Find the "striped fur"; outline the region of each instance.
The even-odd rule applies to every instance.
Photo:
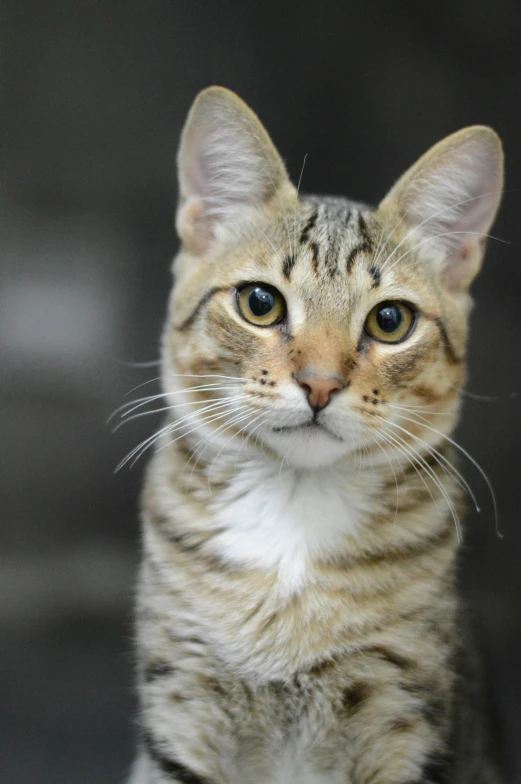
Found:
[[[493,172],[496,138],[491,131],[471,129],[437,147],[375,210],[339,198],[299,197],[286,176],[279,157],[255,116],[232,93],[213,87],[192,108],[180,153],[181,199],[177,223],[184,244],[174,264],[175,281],[161,352],[167,416],[148,470],[142,501],[143,553],[137,600],[137,639],[142,745],[130,784],[500,784],[490,760],[469,639],[455,581],[465,487],[455,468],[455,450],[450,435],[458,419],[470,305],[468,284],[478,268],[484,244],[461,239],[448,249],[426,244],[419,201],[433,184],[425,204],[443,200],[444,166],[450,163],[454,192],[465,194],[465,171],[457,150],[471,142]],[[247,281],[266,283],[282,292],[288,306],[288,319],[271,329],[247,324],[237,310],[235,290]],[[419,314],[409,338],[396,346],[376,342],[363,330],[367,314],[377,303],[390,300],[411,302]],[[316,416],[317,428],[301,427],[311,415],[302,385],[296,382],[302,373],[335,376],[341,389]],[[458,227],[467,218],[486,233],[499,199],[485,212],[457,212]],[[205,185],[205,149],[217,137],[220,149],[211,146],[211,184]],[[415,187],[416,226],[407,217]],[[242,167],[257,167],[251,180]]]

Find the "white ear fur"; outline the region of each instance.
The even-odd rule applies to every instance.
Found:
[[[178,171],[180,196],[176,222],[180,238],[193,252],[204,252],[215,238],[220,228],[232,224],[266,201],[286,186],[292,188],[283,163],[266,131],[254,113],[232,91],[219,87],[210,87],[200,93],[194,101],[183,130],[178,155]]]
[[[414,235],[420,254],[442,256],[442,279],[447,288],[456,293],[467,289],[481,266],[487,235],[494,220],[501,198],[503,186],[503,157],[500,139],[492,129],[482,126],[474,126],[462,130],[448,137],[429,150],[396,184],[381,205],[382,211],[390,208],[398,212],[407,228],[417,230]]]

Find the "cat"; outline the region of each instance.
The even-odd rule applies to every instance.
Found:
[[[489,756],[472,646],[468,642],[455,580],[467,483],[455,467],[456,444],[450,435],[458,421],[471,300],[469,288],[479,269],[504,184],[501,141],[489,127],[466,127],[437,144],[401,177],[376,209],[341,198],[300,196],[260,120],[232,91],[212,86],[197,96],[183,130],[178,157],[179,201],[176,224],[182,246],[173,264],[174,284],[161,349],[165,425],[131,453],[132,458],[154,446],[142,499],[143,553],[137,599],[136,626],[141,736],[130,784],[498,784],[501,780]]]

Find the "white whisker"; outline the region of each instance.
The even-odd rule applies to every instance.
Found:
[[[212,392],[233,390],[233,385],[227,386],[221,386],[217,384],[213,385],[197,386],[175,390],[171,392],[166,392],[129,401],[122,405],[111,414],[107,420],[107,424],[120,412],[127,409],[121,416],[125,417],[133,411],[149,402],[170,396],[193,392]],[[187,401],[187,404],[194,404],[208,401]]]
[[[181,438],[185,437],[191,433],[210,423],[219,419],[226,415],[226,411],[220,411],[216,413],[210,412],[210,414],[205,417],[194,427],[185,432],[183,432],[173,440],[169,439],[168,443],[158,449],[159,452],[163,449],[172,445]],[[169,434],[181,430],[187,425],[186,421],[181,423],[177,423],[175,427],[171,427],[167,432]],[[131,464],[131,468],[139,458],[152,444],[149,444],[137,454]]]
[[[429,425],[423,424],[422,426],[445,439],[457,449],[471,462],[481,475],[486,483],[491,496],[494,510],[495,522],[495,527],[496,533],[499,538],[504,538],[499,526],[499,513],[496,496],[491,482],[488,476],[482,467],[468,451],[452,438]],[[412,419],[408,421],[415,422]]]
[[[433,469],[429,465],[426,460],[417,449],[406,443],[403,438],[395,433],[392,436],[402,442],[417,458],[420,462],[424,471],[428,474],[439,489],[442,495],[445,500],[453,518],[458,538],[458,543],[462,541],[461,525],[454,506],[448,492],[436,475]],[[414,437],[410,432],[403,428],[400,428],[394,423],[386,421],[386,424],[395,427],[397,427],[408,435]],[[387,435],[390,435],[387,430]],[[443,471],[443,466],[441,466]]]
[[[141,412],[127,417],[116,426],[113,430],[114,433],[121,427],[127,423],[135,419],[146,416],[185,407],[188,405],[203,405],[204,403],[209,404],[201,409],[197,409],[190,413],[198,415],[208,410],[221,407],[226,407],[232,402],[248,398],[248,395],[242,395],[229,398],[229,397],[215,401],[210,404],[206,401],[194,401],[190,403],[182,403],[170,406],[164,406],[147,411]]]
[[[434,447],[405,428],[400,427],[397,423],[387,421],[387,424],[400,429],[426,449],[437,461],[442,468],[447,473],[468,493],[478,513],[481,511],[475,495],[466,479],[463,476],[452,464],[449,460]],[[416,420],[415,424],[422,426],[425,424]],[[446,468],[439,462],[442,461],[448,467]],[[408,421],[414,422],[414,420],[407,418]],[[426,422],[425,417],[420,417]]]
[[[135,464],[136,460],[159,439],[163,435],[169,432],[173,432],[183,427],[188,421],[196,415],[200,416],[201,412],[191,412],[190,414],[180,419],[169,423],[143,441],[128,454],[118,465],[114,471],[117,472],[128,462],[132,459],[131,467]],[[213,415],[216,419],[225,413],[220,411]],[[211,421],[211,417],[203,417],[203,423],[207,421]],[[209,413],[212,414],[211,410]]]
[[[429,415],[430,416],[453,416],[452,412],[438,412],[429,410],[429,406],[404,406],[396,404],[392,404],[386,403],[385,405],[390,408],[411,413],[421,412]]]

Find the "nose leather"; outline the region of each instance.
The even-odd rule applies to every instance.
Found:
[[[334,394],[343,389],[345,385],[335,377],[326,377],[317,375],[305,374],[295,377],[297,382],[306,394],[310,406],[314,411],[318,411],[326,407]]]

